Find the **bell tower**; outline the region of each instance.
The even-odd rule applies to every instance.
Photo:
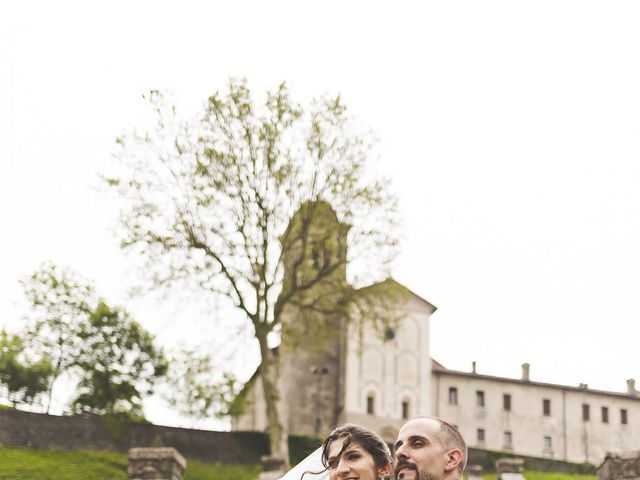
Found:
[[[287,229],[280,239],[282,245],[284,269],[283,286],[279,301],[286,301],[281,318],[282,326],[280,352],[280,388],[283,398],[283,410],[290,431],[310,435],[324,435],[336,424],[343,408],[344,388],[344,355],[343,348],[346,332],[345,328],[349,294],[353,291],[346,281],[347,237],[350,226],[340,222],[335,212],[327,202],[320,201],[306,202],[293,216]]]

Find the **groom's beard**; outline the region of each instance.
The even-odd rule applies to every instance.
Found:
[[[402,461],[397,464],[394,472],[394,476],[396,480],[401,480],[408,477],[405,475],[399,476],[397,472],[404,468],[408,468],[412,469],[415,473],[415,480],[437,480],[437,477],[433,473],[426,470],[419,470],[417,464],[406,461]]]

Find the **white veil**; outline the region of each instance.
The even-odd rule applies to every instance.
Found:
[[[322,448],[320,447],[308,456],[284,475],[280,480],[325,480],[329,478],[329,471],[322,465],[321,458]],[[312,472],[322,472],[314,475]]]

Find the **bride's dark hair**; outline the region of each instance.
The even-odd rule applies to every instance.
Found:
[[[392,463],[392,456],[388,446],[377,433],[359,425],[346,423],[336,428],[325,438],[322,444],[321,457],[322,464],[325,468],[323,471],[315,472],[308,471],[303,473],[301,480],[307,474],[312,474],[317,475],[329,469],[329,459],[328,461],[329,447],[333,441],[344,438],[344,442],[342,447],[336,458],[339,458],[343,451],[351,444],[356,444],[360,446],[371,455],[377,468],[383,468]]]
[[[343,452],[350,444],[356,444],[360,446],[371,455],[377,468],[383,468],[392,463],[392,458],[390,450],[388,446],[379,435],[371,430],[355,424],[344,424],[334,429],[324,440],[322,446],[321,461],[326,470],[329,466],[328,456],[331,443],[339,439],[344,439],[343,445],[337,456],[338,459]]]

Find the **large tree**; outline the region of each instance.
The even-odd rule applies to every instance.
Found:
[[[220,369],[220,363],[216,361],[210,352],[200,352],[194,349],[184,348],[174,353],[169,363],[170,367],[167,376],[168,389],[164,396],[167,401],[183,415],[195,419],[206,419],[225,416],[233,414],[232,406],[242,386],[233,373]]]
[[[97,296],[92,285],[75,271],[46,262],[22,282],[25,294],[32,308],[30,321],[21,337],[10,338],[5,335],[0,344],[6,346],[7,369],[12,366],[10,353],[26,351],[39,360],[22,369],[9,370],[7,375],[17,386],[29,382],[24,394],[38,393],[43,381],[48,394],[47,414],[50,408],[54,381],[66,372],[78,381],[78,395],[73,402],[74,409],[102,413],[125,413],[138,417],[142,416],[141,397],[150,392],[154,383],[165,374],[167,367],[162,351],[155,346],[153,337],[121,308],[111,307]]]
[[[75,355],[74,366],[79,368],[80,378],[78,386],[79,394],[73,402],[74,409],[101,414],[124,413],[141,417],[143,414],[141,401],[144,394],[151,394],[153,386],[167,371],[167,363],[161,350],[154,345],[153,337],[138,323],[130,318],[124,310],[108,306],[103,300],[92,311],[87,322],[81,324],[77,334],[82,346]]]
[[[146,131],[129,133],[118,139],[117,165],[103,177],[124,204],[121,210],[121,245],[144,258],[143,268],[150,287],[168,287],[180,283],[194,285],[213,296],[229,299],[253,328],[261,354],[260,367],[272,453],[288,458],[285,430],[278,411],[277,369],[279,352],[269,347],[273,336],[281,333],[283,323],[301,325],[307,335],[322,316],[345,315],[356,297],[353,288],[341,280],[348,264],[351,286],[386,277],[388,262],[395,252],[395,200],[384,181],[375,178],[366,168],[371,149],[371,136],[352,121],[340,97],[320,96],[305,109],[291,99],[285,84],[266,94],[264,102],[256,105],[245,81],[230,81],[226,92],[210,95],[201,115],[193,120],[181,118],[161,93],[153,91],[147,97],[155,111],[157,123]],[[296,322],[283,322],[284,318],[296,314]]]
[[[18,335],[12,335],[3,330],[0,333],[0,384],[6,391],[9,400],[13,406],[23,403],[29,404],[34,403],[39,396],[47,391],[52,373],[52,367],[49,361],[43,358],[37,360],[31,359],[26,351],[23,338]]]

